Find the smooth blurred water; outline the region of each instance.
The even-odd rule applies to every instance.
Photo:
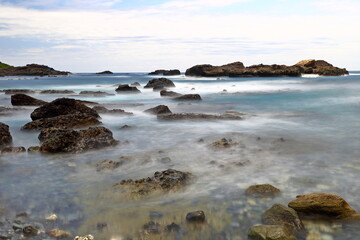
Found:
[[[149,219],[149,211],[162,211],[165,217],[157,221],[164,225],[174,222],[180,224],[185,232],[176,237],[183,239],[242,239],[246,239],[246,231],[251,225],[260,223],[261,213],[276,202],[286,204],[300,194],[314,192],[329,192],[338,194],[345,198],[353,208],[360,210],[360,183],[358,179],[360,171],[360,130],[360,74],[339,77],[265,78],[193,78],[182,76],[171,77],[177,87],[171,90],[181,93],[200,93],[203,101],[180,105],[174,100],[160,97],[159,93],[140,87],[142,94],[126,95],[115,93],[116,84],[139,82],[143,86],[154,77],[141,73],[111,75],[78,74],[65,77],[43,77],[36,79],[28,77],[0,78],[0,89],[18,88],[39,90],[50,89],[81,91],[85,90],[104,91],[116,95],[103,97],[86,97],[72,94],[64,96],[97,102],[109,108],[122,108],[135,114],[131,116],[101,115],[104,126],[112,130],[115,138],[124,143],[116,147],[77,155],[54,155],[22,154],[0,157],[0,204],[14,214],[25,211],[40,218],[55,213],[69,225],[63,226],[76,234],[93,234],[100,239],[141,238],[140,229]],[[124,179],[136,179],[152,176],[153,172],[170,168],[191,172],[197,176],[197,181],[183,191],[135,201],[120,197],[111,186]],[[238,121],[167,122],[158,120],[155,116],[144,114],[143,110],[161,104],[167,105],[174,112],[224,113],[229,110],[247,113],[246,120]],[[36,132],[24,132],[19,129],[29,121],[33,107],[26,107],[9,115],[0,115],[0,121],[10,126],[15,145],[28,147],[40,144]],[[282,195],[272,200],[254,200],[246,198],[243,192],[249,185],[267,183],[277,186],[282,190]],[[192,229],[183,222],[186,211],[202,209],[207,213],[208,225],[200,229]],[[95,163],[105,159],[117,160],[122,156],[131,156],[131,160],[113,171],[96,172]],[[359,227],[344,228],[340,231],[323,232],[320,226],[318,231],[335,239],[354,239],[360,232]],[[213,149],[211,143],[224,137],[240,143],[230,149]],[[63,96],[37,93],[31,96],[49,101]],[[0,94],[0,106],[10,106],[10,95]],[[108,222],[108,230],[99,232],[95,227],[97,222]],[[119,128],[126,124],[133,127],[125,131]],[[160,161],[165,157],[171,157],[171,162]],[[163,238],[173,239],[171,235]]]

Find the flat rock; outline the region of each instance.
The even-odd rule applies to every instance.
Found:
[[[165,88],[168,87],[175,87],[175,84],[170,80],[166,78],[160,78],[156,79],[153,79],[148,82],[146,86],[144,86],[144,88],[148,88],[161,87]]]
[[[178,69],[174,69],[172,70],[156,70],[153,72],[148,73],[148,75],[157,75],[170,76],[179,75],[181,74],[179,70]]]
[[[12,137],[9,130],[9,126],[5,124],[0,122],[0,148],[5,147],[12,144]]]
[[[114,73],[108,70],[107,70],[105,71],[104,71],[96,73],[97,74],[112,74]]]
[[[163,120],[242,120],[243,118],[242,116],[238,116],[229,114],[223,114],[219,115],[198,113],[173,113],[171,114],[166,114],[158,115],[157,118]]]
[[[296,240],[296,238],[290,230],[286,227],[282,225],[260,225],[258,226],[254,226],[249,229],[248,234],[248,238],[251,240]]]
[[[184,95],[183,95],[173,98],[175,100],[182,100],[195,101],[193,100],[197,101],[202,100],[201,96],[198,94],[186,94]]]
[[[119,109],[112,109],[110,110],[103,106],[94,106],[92,109],[96,111],[97,113],[108,114],[126,115],[133,115],[133,113],[131,112],[126,112],[125,110]]]
[[[32,97],[25,94],[15,94],[11,96],[11,104],[14,106],[40,106],[46,104],[47,102]]]
[[[70,90],[43,90],[39,92],[41,93],[39,94],[75,94],[75,92]]]
[[[5,92],[4,93],[9,95],[12,94],[21,94],[19,93],[26,94],[31,94],[36,92],[34,90],[26,89],[7,89],[3,91]]]
[[[157,115],[162,114],[170,114],[172,113],[170,109],[167,106],[163,105],[160,105],[156,106],[156,107],[145,110],[144,112]]]
[[[130,86],[127,84],[122,84],[120,85],[119,85],[115,91],[118,93],[141,93],[141,91],[134,86]]]
[[[245,190],[245,195],[253,197],[275,197],[279,195],[280,194],[280,190],[277,188],[269,184],[262,184],[258,185],[253,185],[249,187]]]
[[[178,97],[182,95],[176,92],[165,90],[161,90],[160,92],[160,96],[165,97]]]

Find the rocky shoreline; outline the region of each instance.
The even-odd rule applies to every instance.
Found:
[[[16,67],[11,66],[4,68],[0,68],[0,76],[47,76],[62,75],[66,75],[70,74],[70,72],[60,71],[54,69],[50,67],[44,65],[34,64],[27,64],[29,65]]]

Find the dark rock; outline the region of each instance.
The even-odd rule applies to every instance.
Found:
[[[99,171],[108,170],[112,170],[117,168],[122,164],[118,161],[108,160],[104,160],[99,162],[96,164],[96,170]]]
[[[266,211],[262,216],[262,222],[267,225],[283,225],[287,227],[293,231],[295,233],[299,233],[304,231],[305,229],[303,224],[297,213],[294,209],[288,207],[281,204],[274,204],[271,208]]]
[[[0,122],[0,148],[5,147],[12,144],[12,137],[9,130],[9,126],[5,124]]]
[[[170,80],[166,78],[160,78],[156,79],[153,79],[148,82],[146,86],[144,86],[144,88],[148,88],[161,87],[165,88],[168,87],[175,87],[175,84]]]
[[[70,90],[43,90],[39,92],[41,93],[39,94],[75,94],[75,92]]]
[[[109,225],[105,222],[100,222],[96,224],[96,226],[97,230],[101,231]]]
[[[309,216],[315,217],[317,216],[321,217],[337,219],[341,219],[350,217],[356,213],[356,211],[350,207],[348,203],[344,199],[339,196],[335,194],[325,193],[310,193],[312,194],[301,195],[297,196],[296,199],[291,201],[288,205],[289,207],[294,209],[299,213]]]
[[[80,153],[85,151],[98,149],[118,144],[118,142],[114,139],[110,130],[104,127],[96,127],[78,131],[73,130],[55,129],[45,129],[40,133],[39,138],[42,142],[40,149],[41,152],[50,153],[58,153],[63,152],[76,153]]]
[[[158,223],[156,223],[152,221],[149,222],[143,226],[144,231],[148,234],[160,234],[160,224]]]
[[[128,125],[124,125],[121,127],[119,128],[122,129],[122,130],[131,128],[132,127]]]
[[[39,231],[40,230],[30,225],[27,225],[29,226],[25,226],[23,229],[23,232],[25,236],[29,237],[32,236],[36,236],[38,233]]]
[[[114,73],[108,70],[107,70],[105,71],[104,71],[96,73],[97,74],[112,74]]]
[[[173,70],[155,70],[155,71],[148,74],[149,75],[157,75],[170,76],[179,75],[181,74],[179,70],[175,69]]]
[[[178,97],[172,98],[175,100],[191,100],[189,101],[196,100],[194,101],[202,100],[200,95],[198,94],[185,94],[187,95],[183,95]]]
[[[32,64],[27,64],[29,65],[18,67],[14,67],[4,68],[0,69],[0,73],[1,75],[10,76],[37,76],[56,75],[67,75],[70,73],[68,72],[58,71],[54,69],[44,65]]]
[[[250,228],[248,232],[248,236],[249,240],[296,240],[296,238],[290,230],[286,227],[282,225],[260,225],[258,226],[254,226]]]
[[[245,195],[253,197],[274,197],[280,194],[280,190],[277,188],[269,184],[262,184],[260,185],[255,185],[248,187],[245,191]]]
[[[165,227],[165,231],[168,232],[180,232],[181,228],[178,224],[174,223],[172,223],[170,224]]]
[[[163,90],[165,90],[167,89],[163,86],[160,85],[158,86],[153,87],[153,91],[155,92],[159,92]]]
[[[220,148],[227,148],[237,145],[238,143],[232,141],[232,139],[221,138],[223,139],[216,141],[213,143],[212,144],[213,147]]]
[[[159,219],[163,217],[163,213],[155,211],[151,211],[149,214],[149,218],[152,219]]]
[[[11,96],[11,104],[15,106],[40,106],[46,104],[47,102],[32,97],[25,94],[16,94]]]
[[[48,128],[80,128],[92,126],[97,125],[102,123],[95,117],[87,114],[77,113],[75,114],[61,115],[59,116],[46,118],[42,118],[28,123],[24,125],[21,129],[24,130],[42,130]]]
[[[0,150],[0,153],[3,154],[13,154],[17,153],[26,152],[26,149],[23,147],[12,147],[8,146],[10,147],[5,147]]]
[[[164,105],[160,105],[156,106],[156,107],[145,110],[144,112],[157,115],[163,114],[167,114],[172,113],[168,107]]]
[[[161,90],[160,92],[160,96],[165,97],[177,97],[181,96],[181,94],[174,92],[173,91]]]
[[[302,73],[309,74],[318,74],[324,76],[338,76],[345,75],[349,74],[347,70],[345,68],[341,68],[335,67],[331,64],[323,60],[319,60],[311,59],[309,60],[305,60],[298,62],[295,66],[299,67]]]
[[[107,114],[111,114],[128,115],[133,115],[133,113],[129,112],[125,112],[124,110],[120,109],[114,109],[110,110],[105,107],[101,106],[94,106],[92,109],[99,113]]]
[[[275,64],[271,65],[266,65],[260,64],[258,65],[253,65],[245,68],[242,72],[234,73],[230,73],[229,76],[232,77],[297,77],[301,76],[301,72],[298,67],[294,66],[279,65]]]
[[[189,222],[195,222],[200,223],[205,222],[205,213],[202,211],[201,210],[197,211],[189,212],[186,216],[186,221]]]
[[[115,91],[118,93],[141,93],[141,91],[137,89],[137,88],[133,86],[129,86],[128,84],[123,84],[119,85],[117,89]]]
[[[187,69],[185,75],[188,76],[208,77],[223,76],[228,76],[231,74],[237,73],[241,73],[245,68],[242,62],[235,62],[226,65],[220,66],[214,66],[207,64],[194,66],[189,69]]]
[[[35,91],[27,89],[8,89],[4,90],[5,94],[9,94],[7,95],[14,94],[30,94],[35,93]]]
[[[72,114],[77,114],[81,113],[86,114],[92,116],[96,118],[100,118],[99,117],[98,113],[94,110],[88,107],[84,104],[78,101],[78,100],[67,98],[59,98],[34,110],[31,114],[31,116],[32,120],[36,120],[38,119],[56,117],[56,116]]]
[[[212,114],[192,113],[178,113],[174,114],[168,114],[158,115],[157,118],[163,120],[242,120],[243,118],[244,117],[228,114],[216,115]]]
[[[138,82],[135,82],[130,85],[132,86],[140,86],[142,85]]]
[[[102,96],[110,96],[115,94],[111,94],[103,91],[82,91],[78,94],[82,95],[86,95],[97,96],[97,97]]]

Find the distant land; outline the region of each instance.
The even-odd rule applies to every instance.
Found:
[[[59,71],[45,65],[31,64],[29,64],[25,66],[14,67],[7,64],[3,63],[0,62],[0,76],[38,76],[59,75],[67,75],[70,73],[63,71]]]

